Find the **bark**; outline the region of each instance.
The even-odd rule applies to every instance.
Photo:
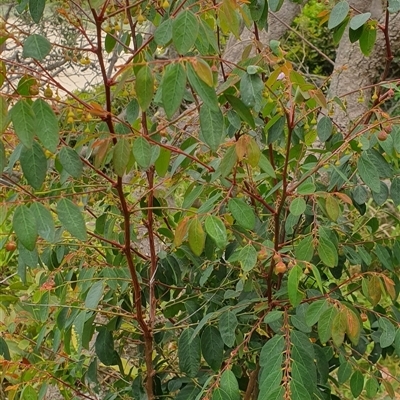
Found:
[[[339,44],[335,61],[335,67],[330,86],[329,95],[332,98],[336,96],[345,98],[347,103],[347,108],[344,112],[340,107],[335,104],[333,118],[336,124],[345,131],[350,124],[362,116],[368,109],[373,91],[367,87],[379,82],[381,75],[384,70],[385,66],[387,51],[383,32],[378,27],[377,40],[374,49],[369,57],[365,57],[361,51],[358,42],[352,44],[348,37],[348,32],[345,32]],[[352,0],[349,4],[361,12],[372,12],[371,18],[376,18],[383,27],[385,23],[385,12],[382,8],[380,1],[372,0]],[[400,49],[400,14],[394,14],[390,16],[390,35],[392,52]],[[361,88],[367,88],[361,92]],[[363,98],[363,102],[358,101]]]

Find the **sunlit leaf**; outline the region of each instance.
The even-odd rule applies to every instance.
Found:
[[[246,203],[242,200],[238,198],[233,198],[229,200],[228,205],[229,210],[234,218],[236,219],[237,223],[246,229],[253,229],[256,222],[256,219],[253,208]]]
[[[50,151],[50,152],[55,153],[59,142],[59,132],[58,121],[56,116],[53,110],[49,104],[42,99],[37,99],[32,106],[32,110],[35,115],[36,119],[36,133],[44,147]]]
[[[13,219],[13,223],[12,221],[14,231],[17,237],[24,247],[31,251],[35,248],[37,236],[38,236],[36,219],[33,211],[25,205],[19,205],[14,212]]]
[[[348,14],[349,10],[349,5],[347,1],[339,1],[334,7],[331,12],[328,23],[328,29],[332,29],[338,26],[339,25],[344,21]]]
[[[35,141],[30,148],[23,147],[21,151],[20,160],[21,165],[24,175],[28,182],[34,189],[39,190],[43,183],[46,176],[47,168],[47,160],[45,155],[40,145]]]
[[[77,205],[76,205],[70,200],[66,198],[62,198],[57,204],[57,213],[60,220],[62,224],[69,233],[73,236],[82,241],[87,241],[87,235],[85,222],[81,211]]]
[[[215,242],[218,248],[224,249],[227,243],[227,234],[225,226],[221,219],[217,217],[213,216],[208,216],[205,220],[205,229],[207,233]]]
[[[193,46],[196,40],[198,32],[199,27],[199,23],[195,15],[189,10],[185,10],[179,14],[173,21],[172,26],[172,36],[173,42],[178,52],[183,55],[189,51]]]

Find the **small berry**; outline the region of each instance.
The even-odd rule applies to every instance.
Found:
[[[362,322],[366,322],[368,319],[367,315],[365,313],[361,313],[360,317],[362,321]]]
[[[6,251],[10,252],[14,251],[17,247],[16,243],[14,241],[10,241],[6,243],[5,247]]]
[[[385,130],[381,130],[378,134],[377,136],[379,141],[385,141],[389,135],[388,134]]]
[[[47,98],[52,98],[53,96],[53,92],[49,85],[47,85],[46,89],[44,91],[44,96]]]
[[[280,274],[285,272],[287,271],[287,267],[284,262],[281,261],[277,263],[275,267],[275,272],[276,274]]]

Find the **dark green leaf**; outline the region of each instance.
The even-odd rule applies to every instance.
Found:
[[[350,385],[351,393],[353,394],[354,398],[357,398],[361,393],[363,389],[364,385],[364,376],[362,372],[358,370],[356,370],[352,375],[350,381]]]
[[[380,189],[380,181],[378,172],[374,165],[369,156],[366,152],[363,152],[358,160],[357,165],[358,171],[361,178],[368,187],[373,191],[379,193]]]
[[[37,235],[37,226],[35,217],[34,212],[24,205],[20,205],[15,209],[13,217],[13,228],[16,235],[19,240],[26,249],[33,251],[35,247],[36,243]]]
[[[224,391],[227,396],[227,400],[240,400],[240,395],[238,382],[234,374],[231,370],[225,370],[222,374],[220,380],[220,388]]]
[[[43,183],[46,176],[47,168],[47,160],[45,155],[40,145],[35,141],[32,146],[28,148],[24,146],[21,151],[20,160],[21,165],[24,175],[28,182],[34,189],[39,190]]]
[[[12,121],[15,132],[22,143],[26,147],[30,148],[32,145],[35,132],[36,125],[35,116],[31,107],[26,100],[19,100],[10,110],[11,121]]]
[[[199,371],[201,358],[201,345],[200,338],[196,335],[192,340],[193,328],[186,328],[181,334],[178,341],[178,349],[179,367],[182,373],[185,373],[187,376],[192,378],[196,376],[198,371]]]
[[[104,290],[103,281],[99,281],[95,282],[90,288],[86,296],[85,301],[85,307],[88,309],[92,310],[96,310],[99,302],[103,294],[103,288]]]
[[[204,330],[201,336],[201,347],[203,356],[208,365],[215,371],[217,371],[220,369],[223,359],[224,343],[218,330],[218,329],[213,326],[209,325]]]
[[[298,286],[299,286],[299,282],[303,274],[303,272],[300,266],[296,265],[290,270],[288,277],[288,294],[290,302],[291,303],[293,307],[297,307],[300,303],[303,298],[303,293],[299,291]]]
[[[379,384],[376,378],[372,376],[367,381],[365,385],[366,394],[368,398],[372,399],[376,399],[376,396],[380,388]]]
[[[218,248],[223,249],[226,247],[227,241],[227,234],[226,229],[224,224],[219,217],[212,216],[208,216],[205,220],[205,229],[207,233],[215,242]]]
[[[128,164],[131,152],[130,141],[125,138],[120,138],[114,148],[113,157],[113,161],[114,169],[117,175],[121,177],[125,174],[126,168]]]
[[[296,380],[292,379],[290,383],[291,396],[291,400],[311,400],[311,397],[309,393],[303,384]]]
[[[29,0],[29,11],[34,22],[38,24],[43,14],[46,2],[46,0]]]
[[[268,3],[269,7],[272,12],[276,12],[279,11],[283,4],[284,0],[269,0]]]
[[[367,57],[370,55],[375,44],[377,35],[377,28],[374,26],[366,24],[367,25],[364,25],[363,31],[359,40],[360,48],[363,54]]]
[[[172,25],[172,36],[173,42],[178,52],[183,55],[191,49],[195,42],[198,34],[199,24],[196,16],[189,10],[184,11],[179,13],[176,19],[173,20]]]
[[[262,170],[270,176],[270,177],[275,178],[276,176],[275,172],[270,162],[267,157],[263,154],[262,153],[260,154],[259,165],[260,169]]]
[[[326,116],[323,116],[318,122],[317,127],[317,131],[318,137],[322,143],[329,139],[332,134],[333,130],[333,126],[332,122],[330,118]]]
[[[113,50],[117,42],[115,36],[109,33],[107,33],[104,44],[104,47],[107,53],[111,53]]]
[[[75,205],[70,199],[64,198],[58,202],[57,207],[57,213],[61,223],[68,232],[73,236],[82,241],[87,241],[87,235],[85,222],[81,211],[77,205]]]
[[[393,324],[386,318],[380,318],[379,320],[379,324],[382,329],[382,332],[380,338],[380,344],[382,348],[386,348],[392,345],[395,339],[396,335],[396,330]]]
[[[211,150],[216,151],[221,143],[222,143],[225,137],[224,120],[222,112],[220,110],[214,111],[205,104],[203,104],[200,109],[200,119],[201,137],[204,141],[211,149]]]
[[[238,321],[236,316],[233,312],[228,310],[222,313],[219,320],[219,330],[223,341],[227,347],[233,347],[235,340],[235,331],[238,325]]]
[[[235,219],[239,225],[246,229],[253,229],[256,223],[256,219],[253,208],[246,203],[242,200],[238,198],[231,198],[228,203],[228,208],[232,215]]]
[[[331,337],[332,325],[333,321],[336,316],[338,312],[336,308],[332,307],[329,308],[329,309],[322,313],[322,314],[318,322],[318,333],[320,340],[322,343],[326,343]]]
[[[36,400],[38,399],[38,395],[37,390],[35,390],[32,386],[28,384],[23,389],[21,393],[21,400]]]
[[[1,337],[0,338],[0,354],[5,360],[10,361],[11,361],[11,358],[8,346],[5,340]]]
[[[217,170],[221,173],[221,177],[223,178],[229,175],[237,161],[237,157],[236,150],[234,146],[230,146],[232,147],[229,147],[224,156]]]
[[[63,147],[60,152],[58,156],[61,164],[66,171],[73,177],[77,179],[81,176],[83,169],[83,164],[79,156],[76,151],[71,148],[67,147]]]
[[[259,75],[251,75],[247,73],[242,76],[240,83],[240,91],[242,100],[245,106],[252,108],[259,109],[261,105],[262,96],[262,92],[264,88],[264,84],[262,80]]]
[[[142,110],[146,111],[150,104],[152,100],[154,92],[154,78],[150,67],[146,65],[146,66],[142,67],[137,74],[135,85],[135,89],[137,97],[137,100]]]
[[[158,46],[164,46],[168,44],[172,39],[172,24],[173,20],[172,18],[168,18],[159,25],[154,33],[154,39]]]
[[[114,349],[114,343],[113,336],[112,332],[108,330],[104,327],[100,327],[95,343],[95,351],[97,356],[102,363],[107,366],[113,365],[117,365],[121,363],[121,360],[118,354]]]
[[[319,239],[317,251],[319,256],[324,264],[331,268],[335,267],[338,263],[338,253],[336,248],[334,244],[329,240],[323,237],[320,237]]]
[[[331,12],[328,23],[328,29],[332,29],[336,27],[342,23],[344,21],[348,14],[349,10],[349,4],[345,1],[339,1],[334,7]]]
[[[259,362],[261,367],[268,367],[270,360],[282,354],[285,346],[285,341],[283,335],[276,335],[267,341],[267,342],[262,348],[260,355],[260,359]]]
[[[185,90],[186,82],[186,75],[185,71],[183,67],[179,62],[174,64],[169,64],[166,69],[161,83],[162,93],[162,97],[163,107],[169,120],[174,115],[179,108],[182,101]]]
[[[132,149],[133,154],[137,163],[140,167],[144,169],[148,169],[150,167],[152,159],[152,151],[151,146],[147,140],[143,137],[139,137],[134,141]]]
[[[50,105],[42,99],[37,99],[32,106],[32,110],[36,117],[36,133],[45,148],[55,154],[59,140],[59,132],[58,121]]]
[[[3,171],[7,164],[6,154],[4,145],[2,141],[0,141],[0,175],[2,171]]]
[[[255,122],[253,117],[248,107],[239,99],[234,96],[225,94],[226,98],[233,108],[243,121],[245,121],[248,125],[254,129],[255,127]]]
[[[32,34],[25,40],[23,44],[23,48],[22,57],[25,58],[32,58],[41,61],[50,53],[51,48],[51,44],[48,39],[38,34]]]
[[[126,111],[126,120],[131,124],[132,124],[138,119],[139,115],[139,104],[137,100],[138,99],[132,99],[127,106]]]
[[[44,239],[50,242],[54,242],[55,232],[55,227],[52,215],[50,211],[42,204],[39,202],[34,202],[30,208],[34,214],[36,221],[38,234]]]
[[[295,248],[295,254],[297,259],[303,261],[307,261],[307,262],[311,261],[312,258],[314,253],[314,247],[313,238],[311,235],[301,240]]]
[[[350,377],[353,371],[353,370],[352,366],[350,362],[345,361],[339,366],[337,376],[338,374],[338,380],[340,384],[344,384]]]
[[[400,177],[394,177],[391,183],[390,192],[390,196],[393,201],[393,202],[396,207],[400,205]]]
[[[305,320],[308,326],[312,326],[318,322],[322,314],[328,309],[329,305],[327,301],[325,300],[318,300],[312,303],[311,303],[306,312]]]
[[[217,96],[215,90],[205,83],[195,72],[191,64],[187,64],[187,76],[190,84],[206,105],[213,111],[218,112],[219,110],[218,101]]]

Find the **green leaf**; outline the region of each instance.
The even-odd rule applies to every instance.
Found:
[[[340,384],[344,384],[350,377],[352,373],[353,369],[351,363],[346,361],[345,361],[339,366],[337,376],[338,376],[338,380]]]
[[[318,121],[317,128],[317,133],[318,137],[321,142],[324,142],[329,139],[332,134],[333,130],[333,126],[332,122],[330,118],[326,116],[324,116]]]
[[[382,333],[380,337],[380,344],[382,348],[386,348],[392,345],[395,339],[396,335],[396,330],[393,324],[386,318],[380,318],[379,320],[379,324],[382,330]]]
[[[77,179],[80,177],[83,171],[83,164],[79,156],[75,150],[69,147],[64,146],[59,153],[58,157],[61,164],[65,170],[67,172],[73,177]]]
[[[139,115],[139,110],[140,112],[138,100],[134,98],[134,99],[131,100],[127,106],[126,111],[126,121],[127,121],[131,124],[132,124],[138,119]]]
[[[218,248],[225,249],[228,240],[227,237],[227,232],[224,224],[219,217],[212,216],[208,216],[205,221],[205,229],[207,233],[215,242]]]
[[[171,157],[171,152],[169,149],[161,148],[160,150],[160,154],[155,163],[155,168],[157,173],[160,177],[164,177],[168,171],[170,159]]]
[[[362,372],[358,370],[356,370],[352,375],[350,379],[350,387],[352,395],[356,398],[360,395],[363,389],[364,385],[364,376]]]
[[[96,310],[99,302],[103,294],[103,288],[104,290],[103,281],[99,280],[99,281],[95,282],[90,288],[86,296],[85,301],[85,307],[90,310]]]
[[[159,25],[154,33],[154,39],[158,46],[164,46],[168,44],[172,39],[172,24],[173,20],[172,18],[168,18]]]
[[[142,67],[137,74],[135,85],[135,89],[137,97],[137,100],[142,110],[142,111],[146,111],[150,104],[152,100],[154,92],[154,78],[150,68],[147,64],[146,66]]]
[[[240,400],[240,394],[238,382],[234,374],[231,370],[225,370],[221,376],[220,381],[220,387],[224,392],[227,396],[226,398],[229,400]]]
[[[201,137],[203,141],[209,146],[212,151],[216,151],[225,138],[224,119],[221,110],[214,111],[205,104],[203,104],[200,109],[200,119]]]
[[[238,321],[236,315],[231,311],[229,310],[222,313],[219,320],[219,330],[223,341],[227,347],[233,347],[236,338],[235,331],[238,325]]]
[[[394,204],[397,208],[400,204],[400,177],[394,177],[391,183],[390,190],[390,196],[393,201]]]
[[[152,151],[151,146],[147,140],[143,137],[138,137],[134,142],[132,147],[132,151],[136,161],[139,166],[143,169],[147,169],[151,166],[152,156]]]
[[[202,227],[201,223],[196,216],[191,222],[189,226],[188,233],[188,238],[189,246],[192,251],[196,256],[200,256],[204,249],[206,236]]]
[[[113,336],[112,332],[104,327],[100,327],[95,343],[95,351],[97,356],[102,363],[107,366],[115,365],[119,365],[121,362],[120,356],[118,354],[114,349],[114,343]]]
[[[365,385],[366,394],[368,398],[372,399],[376,399],[376,396],[380,388],[379,384],[376,378],[372,376],[367,381]]]
[[[339,203],[334,196],[330,195],[328,195],[326,199],[325,208],[326,208],[326,212],[328,216],[332,221],[336,222],[341,214],[341,211]]]
[[[283,4],[284,0],[269,0],[268,3],[269,7],[272,12],[276,12],[279,11]]]
[[[43,183],[46,176],[47,168],[47,160],[45,155],[40,145],[35,141],[30,148],[24,147],[22,148],[20,156],[20,161],[23,173],[28,182],[34,189],[39,190]]]
[[[126,168],[128,164],[131,152],[131,148],[129,139],[124,138],[120,138],[114,148],[113,157],[113,161],[114,169],[117,175],[121,177],[125,174]]]
[[[358,171],[361,178],[368,187],[373,191],[379,193],[380,189],[380,182],[378,170],[375,167],[369,156],[367,152],[363,152],[359,158],[357,164]]]
[[[400,1],[398,0],[388,0],[388,8],[389,13],[395,13],[399,11],[400,11]]]
[[[50,152],[55,153],[59,142],[59,132],[58,121],[50,105],[42,99],[37,99],[32,106],[32,110],[36,117],[36,133],[45,148],[49,150]]]
[[[242,76],[240,83],[240,88],[241,98],[243,102],[247,107],[259,109],[261,105],[262,97],[262,92],[264,88],[264,84],[262,80],[259,75],[251,75],[247,73]]]
[[[254,129],[255,127],[255,122],[252,114],[248,107],[239,99],[234,96],[225,94],[225,97],[242,120],[247,123],[250,127]]]
[[[335,246],[331,241],[326,238],[320,236],[319,240],[317,250],[319,257],[320,257],[322,262],[329,267],[333,268],[334,267],[338,264],[338,255],[337,250]]]
[[[192,12],[188,10],[184,10],[183,12],[179,13],[176,19],[172,23],[172,36],[173,42],[179,54],[183,55],[187,53],[193,46],[196,40],[199,28],[199,24],[196,16]]]
[[[264,320],[265,325],[266,324],[270,324],[282,318],[283,314],[283,312],[282,311],[274,310],[269,312],[268,313],[265,317]]]
[[[34,22],[38,24],[39,23],[42,16],[45,8],[46,0],[29,0],[29,11]]]
[[[11,358],[9,349],[6,341],[1,337],[0,338],[0,356],[2,356],[5,360],[10,361],[11,361]]]
[[[25,386],[21,393],[21,400],[37,400],[38,398],[37,390],[36,390],[30,385],[26,385],[28,386]]]
[[[107,33],[104,43],[104,47],[107,53],[111,53],[113,50],[117,42],[115,36],[111,34]]]
[[[339,25],[344,21],[348,14],[349,10],[349,4],[345,1],[339,1],[334,7],[331,12],[328,22],[328,29],[332,29],[338,26]]]
[[[14,231],[17,237],[23,246],[28,250],[33,251],[35,247],[36,243],[37,235],[37,227],[36,220],[34,214],[28,207],[24,205],[20,205],[15,209],[12,222]]]
[[[81,211],[77,205],[75,205],[70,199],[64,198],[58,202],[57,207],[57,213],[61,223],[64,227],[71,235],[79,240],[83,241],[87,241],[87,235],[85,222]]]
[[[215,90],[204,82],[196,73],[189,62],[187,65],[187,76],[190,84],[203,101],[205,105],[209,107],[209,109],[215,112],[219,112],[218,99]]]
[[[250,230],[254,228],[256,221],[256,219],[253,208],[246,203],[242,200],[238,198],[231,198],[228,203],[228,208],[232,215],[239,225],[246,229]]]
[[[318,322],[318,333],[321,343],[325,343],[331,338],[332,332],[332,324],[334,319],[338,313],[337,309],[334,307],[330,307],[329,309],[322,313],[322,314]]]
[[[365,13],[359,14],[353,17],[350,21],[350,25],[349,25],[352,30],[356,30],[366,23],[371,16],[371,14],[372,13],[369,12]]]
[[[236,150],[234,146],[230,146],[232,147],[229,147],[224,156],[219,166],[217,172],[218,170],[221,174],[222,179],[223,178],[229,175],[237,161],[237,157]]]
[[[363,27],[363,31],[359,40],[360,48],[362,52],[366,57],[370,55],[375,44],[377,35],[377,28],[374,26],[367,24]]]
[[[296,259],[309,262],[312,258],[314,254],[314,248],[313,237],[310,235],[300,241],[295,248],[295,253]]]
[[[290,270],[288,277],[288,292],[289,300],[293,307],[297,307],[300,303],[304,296],[302,292],[300,292],[298,288],[300,280],[303,274],[303,272],[300,266],[296,265]]]
[[[311,179],[308,179],[302,183],[297,189],[297,193],[300,195],[309,195],[315,193],[316,189],[315,185],[314,184]]]
[[[172,64],[169,64],[166,69],[161,83],[162,93],[162,104],[168,118],[171,119],[178,109],[182,101],[184,95],[186,83],[186,75],[185,71],[183,67],[180,63],[176,63]]]
[[[337,313],[332,322],[332,338],[333,342],[336,347],[340,347],[343,343],[345,334],[347,329],[346,316],[345,312],[342,310]]]
[[[32,58],[41,61],[50,53],[51,48],[51,44],[48,39],[38,34],[32,34],[25,40],[23,44],[23,48],[22,57],[25,58]]]
[[[24,146],[30,148],[32,145],[36,129],[35,120],[35,115],[29,103],[25,100],[20,100],[11,108],[10,113],[11,119],[16,134]]]
[[[196,376],[198,371],[199,371],[201,358],[201,344],[200,339],[197,335],[191,340],[193,332],[193,328],[186,328],[181,334],[178,341],[178,349],[179,367],[182,373],[185,373],[188,377],[192,378]]]
[[[285,341],[283,336],[277,334],[267,341],[267,342],[262,348],[259,361],[261,367],[268,367],[270,360],[282,354],[284,350],[285,346]]]
[[[311,327],[312,326],[318,322],[322,314],[328,309],[329,305],[327,301],[325,300],[318,300],[314,302],[310,304],[310,305],[307,309],[305,317],[306,324]]]
[[[37,226],[37,231],[39,235],[44,239],[50,242],[53,242],[55,237],[55,227],[51,212],[42,204],[39,202],[33,202],[30,209],[34,214]]]
[[[290,383],[291,399],[292,400],[311,400],[311,397],[309,393],[303,384],[296,380],[292,379]]]
[[[276,176],[275,172],[270,162],[267,157],[263,154],[262,153],[260,154],[259,165],[260,169],[264,171],[269,176],[273,178],[277,177]]]
[[[219,370],[223,361],[224,343],[218,330],[218,329],[213,326],[209,325],[204,330],[201,336],[201,347],[203,356],[208,365],[215,371]]]
[[[240,251],[239,261],[243,271],[248,272],[252,270],[256,265],[257,261],[257,252],[255,248],[251,245],[249,244],[242,248]]]
[[[290,212],[295,216],[299,216],[303,214],[306,209],[306,203],[303,197],[296,197],[291,203],[289,207]]]

